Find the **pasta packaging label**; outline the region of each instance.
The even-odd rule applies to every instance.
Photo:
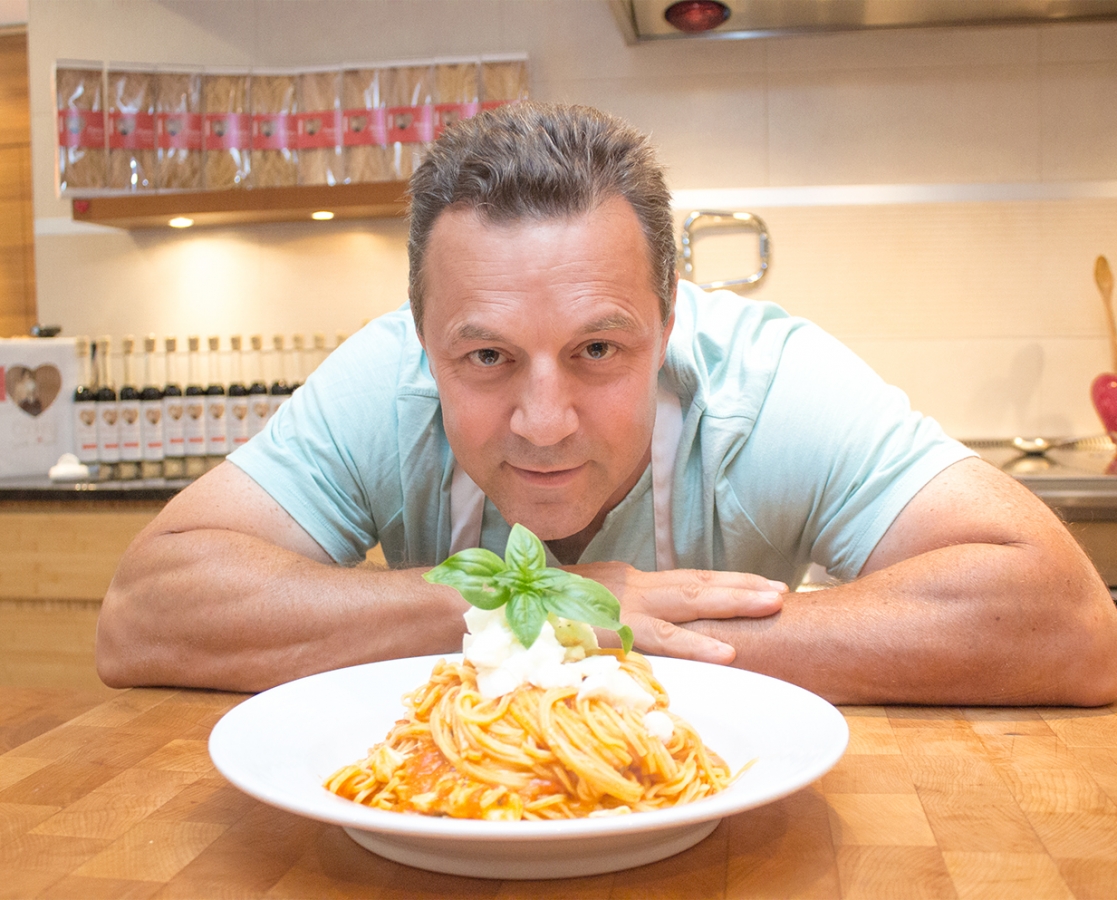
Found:
[[[108,143],[110,149],[155,149],[155,115],[147,112],[127,112],[115,110],[110,113],[110,127]]]
[[[338,145],[341,133],[342,119],[340,111],[331,110],[316,112],[304,112],[296,115],[296,145],[298,149],[332,148]]]
[[[450,126],[461,120],[470,118],[480,112],[480,101],[475,101],[463,103],[440,103],[435,106],[435,115],[434,138],[438,137]]]
[[[387,139],[389,143],[427,143],[433,140],[434,124],[434,109],[429,105],[403,107],[391,107],[387,109]]]
[[[207,113],[205,117],[204,145],[206,150],[217,149],[250,149],[252,127],[250,115],[241,113]]]
[[[201,115],[196,113],[167,113],[163,112],[156,115],[156,124],[157,146],[162,149],[202,150],[203,145],[203,120]]]
[[[105,142],[105,128],[104,117],[102,111],[82,110],[58,110],[58,138],[59,146],[65,148],[90,148],[103,149]]]
[[[293,147],[295,130],[293,118],[284,112],[273,114],[253,114],[252,133],[252,149],[271,150],[285,150]]]
[[[344,127],[343,142],[345,146],[386,146],[388,142],[386,109],[382,107],[375,108],[346,110],[344,114]]]

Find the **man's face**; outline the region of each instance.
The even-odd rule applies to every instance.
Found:
[[[614,197],[581,218],[486,224],[471,210],[447,210],[436,220],[426,254],[423,341],[441,397],[445,430],[457,461],[511,523],[522,523],[546,541],[566,537],[584,530],[600,512],[616,505],[637,481],[649,461],[657,382],[673,318],[665,328],[651,280],[647,246],[638,219],[628,202]]]

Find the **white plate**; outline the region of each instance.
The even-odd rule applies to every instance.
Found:
[[[334,795],[321,785],[337,768],[363,758],[404,713],[401,697],[427,681],[439,655],[375,663],[322,673],[278,686],[249,699],[228,712],[213,729],[208,746],[215,766],[232,784],[261,801],[310,818],[341,825],[359,844],[386,858],[412,866],[450,874],[503,879],[575,877],[617,870],[652,862],[684,850],[708,835],[722,818],[784,797],[816,780],[837,762],[848,743],[848,727],[840,712],[818,696],[786,682],[742,670],[668,658],[652,658],[653,670],[670,697],[670,709],[693,724],[707,746],[723,757],[734,771],[756,760],[725,792],[675,808],[613,817],[557,821],[490,822],[394,813],[369,808]]]

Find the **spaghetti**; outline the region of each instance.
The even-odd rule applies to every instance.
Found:
[[[403,698],[408,712],[363,761],[342,767],[324,785],[334,793],[371,807],[398,812],[493,820],[558,819],[639,812],[688,803],[724,789],[732,778],[727,764],[705,746],[691,725],[667,711],[668,698],[642,654],[615,652],[622,670],[655,700],[648,713],[569,686],[543,688],[527,683],[487,700],[477,686],[477,671],[470,661],[437,663],[428,682]],[[655,716],[667,717],[667,729],[654,728]]]

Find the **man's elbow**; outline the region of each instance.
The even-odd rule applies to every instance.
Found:
[[[139,645],[136,635],[131,635],[126,612],[126,602],[114,585],[111,585],[102,603],[96,626],[95,651],[95,662],[97,674],[104,684],[112,688],[125,688],[139,686],[144,683],[140,670],[136,651]]]
[[[1070,609],[1064,609],[1060,617],[1064,624],[1061,635],[1057,631],[1048,637],[1062,649],[1056,664],[1059,670],[1058,682],[1063,685],[1064,704],[1094,708],[1117,702],[1117,606],[1099,577],[1094,584],[1082,591],[1076,602],[1064,597]]]

